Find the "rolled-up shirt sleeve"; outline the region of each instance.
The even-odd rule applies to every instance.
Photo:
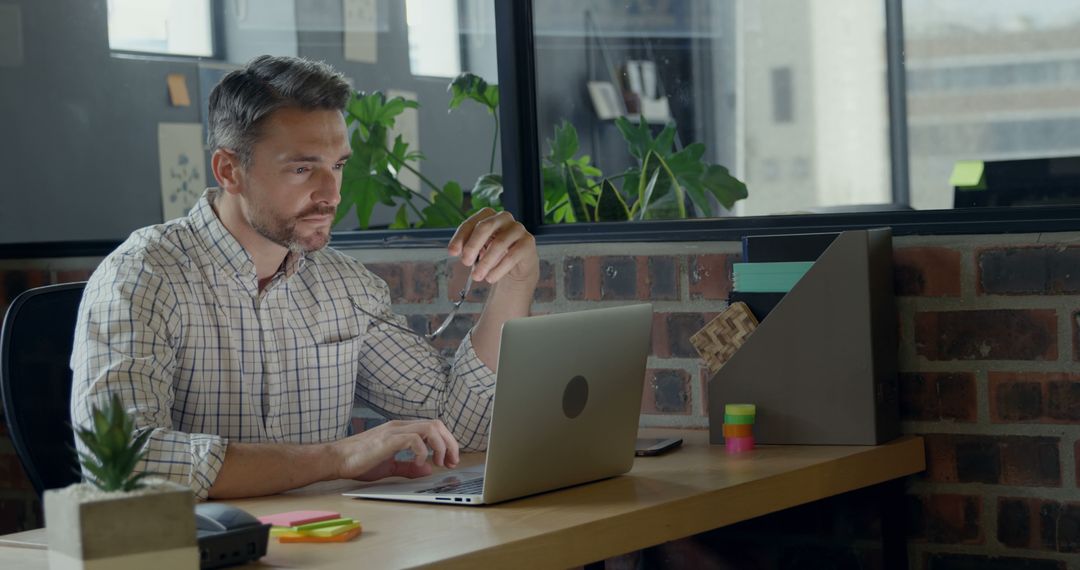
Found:
[[[442,419],[464,450],[484,450],[486,446],[495,386],[495,374],[479,358],[473,346],[471,331],[466,334],[452,359],[446,359],[429,343],[419,336],[395,328],[378,319],[390,321],[404,327],[409,326],[405,318],[391,312],[388,288],[382,280],[370,273],[362,276],[366,293],[355,300],[380,319],[370,318],[365,336],[356,391],[357,400],[393,419]]]
[[[228,440],[216,435],[187,433],[174,429],[172,414],[174,395],[173,380],[176,364],[175,342],[180,324],[176,300],[169,286],[155,270],[137,258],[122,256],[105,260],[88,283],[80,307],[71,362],[73,373],[71,415],[74,426],[88,425],[91,420],[91,405],[104,403],[112,394],[118,395],[134,419],[137,432],[150,431],[145,457],[137,466],[137,472],[148,472],[191,487],[199,499],[205,499],[223,463]],[[80,441],[76,441],[79,451],[87,451]]]

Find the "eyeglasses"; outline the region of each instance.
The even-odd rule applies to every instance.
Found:
[[[354,308],[372,318],[399,330],[420,336],[428,340],[432,340],[447,329],[459,311],[470,291],[473,283],[472,268],[470,268],[466,282],[458,295],[457,300],[452,303],[451,309],[442,323],[432,331],[429,324],[429,333],[421,334],[416,331],[379,316],[365,309],[350,295],[350,300]],[[390,237],[383,240],[386,245],[394,245],[407,244],[411,246],[445,246],[445,243],[434,240],[419,238],[412,238],[408,236],[395,236],[392,242]]]

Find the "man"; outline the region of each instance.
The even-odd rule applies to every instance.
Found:
[[[208,190],[186,218],[138,230],[101,264],[90,279],[80,308],[73,361],[72,417],[76,426],[88,423],[90,406],[108,393],[119,393],[141,430],[151,430],[146,461],[139,467],[192,487],[199,498],[231,498],[275,493],[321,480],[344,478],[371,480],[393,475],[416,477],[430,474],[429,450],[436,465],[453,467],[459,460],[459,447],[485,448],[502,323],[528,314],[539,271],[535,239],[508,214],[485,210],[464,221],[448,244],[448,252],[472,268],[473,279],[494,284],[482,315],[450,363],[390,311],[387,285],[350,257],[326,247],[340,192],[342,169],[351,152],[342,112],[351,94],[345,79],[326,65],[295,58],[261,56],[226,76],[210,95],[209,118],[213,173],[220,187]],[[354,397],[396,420],[346,438]],[[412,462],[395,461],[395,453],[408,449],[416,455]]]

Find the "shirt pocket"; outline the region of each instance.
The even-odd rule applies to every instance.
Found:
[[[345,435],[353,407],[355,387],[359,366],[359,355],[363,345],[362,337],[358,336],[344,341],[316,344],[303,350],[301,376],[298,380],[307,396],[302,403],[306,423],[320,442],[337,439]]]

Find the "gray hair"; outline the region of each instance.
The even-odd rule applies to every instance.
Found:
[[[209,99],[208,120],[209,124],[208,143],[212,151],[222,148],[234,151],[239,157],[242,166],[246,168],[250,165],[254,144],[258,141],[262,121],[279,108],[290,107],[306,110],[326,109],[344,111],[353,91],[344,76],[325,63],[292,57],[262,55],[253,59],[243,68],[229,73],[213,88]]]

